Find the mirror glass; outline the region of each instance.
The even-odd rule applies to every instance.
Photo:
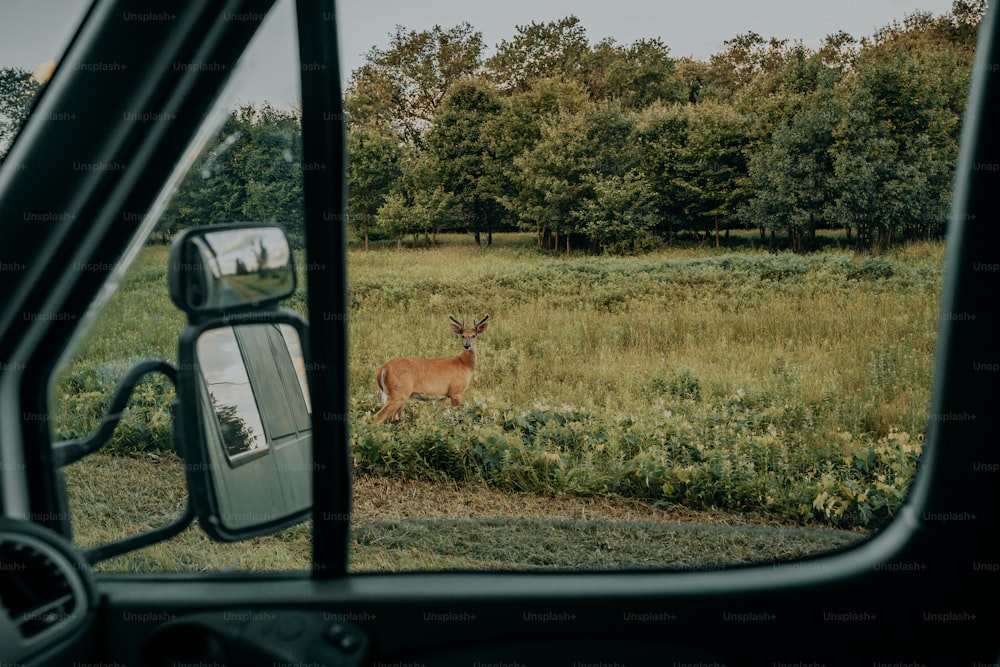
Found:
[[[180,259],[172,263],[170,269],[177,277],[170,283],[181,292],[174,295],[177,305],[187,311],[201,312],[253,306],[287,297],[295,290],[295,282],[290,249],[285,233],[278,227],[243,227],[236,229],[227,229],[187,233],[175,242],[181,244]]]
[[[201,368],[211,407],[217,421],[224,451],[231,460],[243,454],[261,451],[267,447],[260,415],[247,371],[239,350],[234,327],[206,331],[198,340],[198,350]]]
[[[205,467],[218,514],[217,521],[225,530],[236,531],[284,519],[311,506],[312,460],[311,409],[305,373],[306,366],[299,329],[289,324],[269,322],[233,325],[203,331],[197,338],[195,362],[201,394],[201,408],[204,425]]]

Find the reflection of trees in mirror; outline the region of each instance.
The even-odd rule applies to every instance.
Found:
[[[215,395],[210,393],[213,410],[218,420],[225,449],[228,455],[232,457],[255,449],[254,444],[255,436],[247,421],[237,414],[238,405],[220,405]]]
[[[258,239],[258,247],[256,251],[257,267],[258,276],[263,280],[267,275],[267,269],[268,252],[266,247],[265,247],[262,239]]]

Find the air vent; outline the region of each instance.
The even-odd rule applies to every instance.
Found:
[[[0,604],[6,612],[9,620],[26,640],[68,620],[76,609],[77,601],[65,572],[42,547],[28,540],[22,540],[17,536],[3,535],[0,539]]]

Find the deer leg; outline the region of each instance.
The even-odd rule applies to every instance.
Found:
[[[405,399],[389,399],[386,403],[375,415],[375,422],[379,424],[384,423],[387,419],[391,418],[394,423],[398,422],[401,417],[402,409],[406,401]]]

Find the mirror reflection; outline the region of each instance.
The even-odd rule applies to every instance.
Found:
[[[232,458],[240,454],[258,450],[267,447],[259,411],[246,368],[238,346],[234,326],[207,331],[200,336],[198,342],[198,356],[210,403],[221,433],[223,447],[227,455]]]
[[[198,338],[197,357],[223,449],[231,461],[245,454],[262,453],[272,443],[298,437],[311,430],[310,414],[311,410],[301,341],[295,328],[288,324],[271,323],[237,325],[204,331]]]
[[[276,322],[255,322],[207,329],[198,334],[194,355],[204,434],[204,446],[199,464],[211,495],[212,519],[225,534],[233,535],[307,512],[312,502],[312,443],[311,406],[305,373],[306,365],[300,329],[291,324]]]
[[[288,296],[294,289],[294,277],[290,249],[284,231],[274,227],[252,227],[207,232],[189,237],[184,268],[190,277],[187,293],[188,307],[199,310],[233,308]]]

